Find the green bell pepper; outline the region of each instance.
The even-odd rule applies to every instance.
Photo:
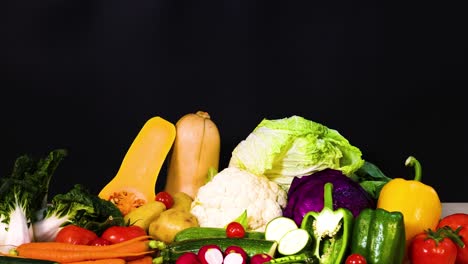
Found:
[[[324,185],[324,208],[319,212],[310,211],[304,217],[301,223],[301,227],[309,232],[314,239],[313,254],[318,259],[320,264],[338,264],[343,263],[347,249],[349,245],[354,218],[350,210],[343,208],[334,209],[332,195],[333,184],[329,182]]]
[[[355,221],[351,243],[351,253],[356,253],[360,254],[366,258],[368,264],[402,264],[405,251],[405,242],[406,244],[405,233],[404,218],[402,213],[397,211],[391,212],[380,208],[374,209],[366,208],[360,212]]]

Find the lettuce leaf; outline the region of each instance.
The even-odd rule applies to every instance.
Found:
[[[281,186],[287,191],[294,177],[300,177],[329,168],[339,170],[344,174],[348,176],[360,168],[364,163],[360,149],[350,144],[348,140],[336,130],[296,115],[288,118],[271,120],[263,119],[255,129],[242,141],[234,148],[228,167],[237,167],[258,175],[264,175]]]

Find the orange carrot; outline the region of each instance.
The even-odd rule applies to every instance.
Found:
[[[71,251],[82,250],[86,251],[90,250],[97,251],[101,251],[116,250],[120,248],[124,248],[131,244],[144,241],[146,245],[151,237],[149,236],[141,236],[128,240],[122,242],[110,245],[101,246],[87,245],[81,245],[59,242],[32,242],[19,245],[16,249],[17,253],[26,250],[32,249],[55,250],[73,250]]]
[[[68,250],[53,250],[41,249],[33,248],[35,249],[24,250],[19,256],[35,259],[48,260],[63,263],[76,262],[80,261],[93,260],[106,259],[119,258],[140,257],[149,254],[153,253],[153,251],[129,252],[107,251],[96,251],[90,250],[86,251],[80,250],[76,251]]]
[[[119,258],[113,258],[109,259],[91,260],[74,262],[62,263],[65,264],[124,264],[128,263],[123,259]]]
[[[152,262],[153,258],[151,256],[147,255],[137,259],[129,261],[127,261],[127,264],[152,264]]]

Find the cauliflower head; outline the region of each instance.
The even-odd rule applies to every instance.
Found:
[[[272,219],[282,215],[282,209],[287,205],[287,192],[276,183],[261,175],[255,175],[245,170],[233,167],[229,167],[224,169],[214,176],[212,180],[200,187],[191,207],[191,213],[196,216],[201,227],[224,227],[235,219],[247,209],[248,225],[247,230],[264,231],[266,224]]]

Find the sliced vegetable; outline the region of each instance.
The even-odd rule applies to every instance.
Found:
[[[265,228],[265,239],[268,240],[279,242],[282,237],[288,232],[299,228],[295,221],[290,218],[281,216],[279,217],[274,218],[268,222]]]
[[[319,212],[315,212],[313,211],[306,214],[301,224],[301,228],[307,230],[314,239],[313,253],[320,262],[321,264],[340,263],[345,260],[345,253],[348,247],[351,236],[353,224],[353,215],[348,209],[344,208],[333,209],[333,199],[332,195],[333,185],[330,181],[324,185],[324,208]]]
[[[282,236],[278,243],[278,252],[283,255],[293,255],[305,250],[310,246],[311,242],[311,236],[307,230],[299,228],[295,229],[289,231]]]
[[[169,164],[166,181],[166,185],[164,190],[172,194],[183,191],[194,198],[199,188],[207,182],[209,178],[209,170],[212,169],[218,170],[220,155],[220,132],[208,113],[203,111],[198,111],[195,113],[190,113],[185,115],[178,120],[176,124],[176,136],[173,148],[170,154]]]
[[[248,256],[244,249],[242,247],[238,246],[229,246],[225,249],[224,254],[224,264],[246,264],[248,260]]]
[[[380,208],[374,209],[364,209],[355,220],[351,240],[351,253],[362,255],[370,264],[383,264],[402,263],[404,258],[406,246],[405,235],[404,218],[402,212],[389,212]]]
[[[154,200],[155,196],[155,186],[161,168],[174,142],[176,132],[173,124],[160,117],[153,117],[146,122],[132,143],[125,156],[117,173],[102,189],[98,195],[103,199],[108,200],[116,204],[121,211],[124,216],[134,209],[150,201]]]
[[[398,211],[402,213],[404,218],[407,245],[413,237],[427,229],[435,230],[441,216],[442,210],[442,204],[436,191],[432,187],[421,182],[421,165],[414,157],[410,156],[405,160],[405,165],[414,167],[415,175],[414,180],[407,180],[400,178],[395,178],[386,184],[382,189],[378,200],[377,207],[391,212]]]
[[[223,262],[224,257],[223,252],[219,246],[215,244],[208,244],[201,247],[198,252],[198,258],[201,262],[203,264],[222,264]]]

